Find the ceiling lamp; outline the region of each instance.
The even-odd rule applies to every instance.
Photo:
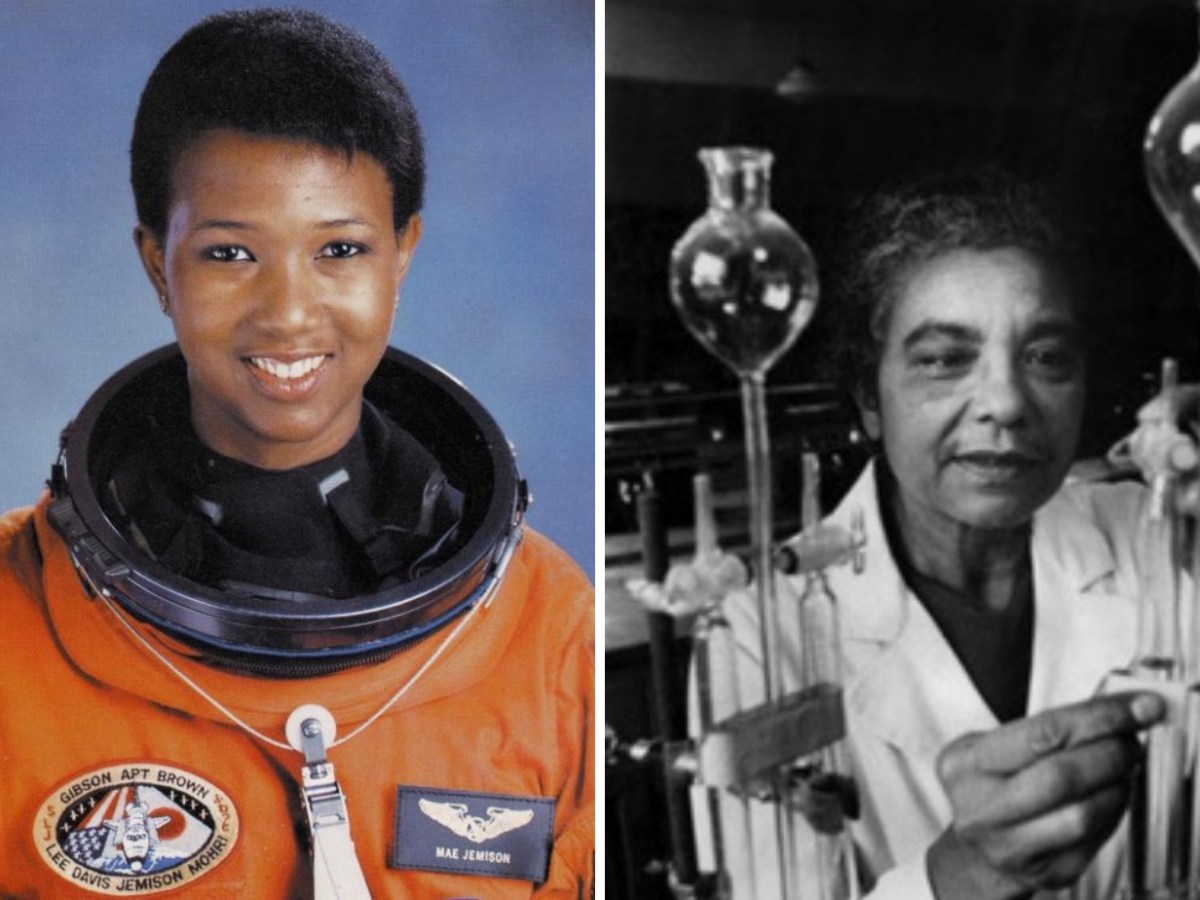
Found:
[[[813,64],[805,58],[799,57],[791,68],[777,83],[774,90],[777,95],[790,102],[799,103],[809,100],[820,92],[820,87]]]

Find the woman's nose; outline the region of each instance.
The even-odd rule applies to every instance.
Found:
[[[257,293],[256,317],[262,325],[280,330],[297,330],[307,327],[311,322],[319,305],[311,279],[307,277],[300,263],[282,261],[275,265],[265,268],[259,282]]]
[[[985,366],[980,373],[973,399],[975,417],[982,421],[991,421],[999,425],[1010,426],[1021,422],[1025,417],[1028,406],[1026,387],[1016,367],[1008,362]]]

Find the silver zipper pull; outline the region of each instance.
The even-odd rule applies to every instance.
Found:
[[[314,900],[362,900],[370,895],[351,837],[345,797],[335,775],[334,765],[328,761],[326,749],[336,738],[336,723],[331,713],[320,705],[306,704],[295,709],[289,717],[285,729],[289,744],[304,755],[305,763],[301,768],[303,797],[312,839]]]

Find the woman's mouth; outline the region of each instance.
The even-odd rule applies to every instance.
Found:
[[[256,384],[269,396],[274,399],[289,402],[305,399],[315,390],[332,357],[328,354],[315,354],[308,356],[287,360],[269,356],[251,356],[244,358]]]
[[[957,454],[953,459],[955,464],[973,476],[983,481],[993,483],[1009,481],[1022,477],[1039,466],[1039,459],[1035,456],[1017,451],[978,451]]]

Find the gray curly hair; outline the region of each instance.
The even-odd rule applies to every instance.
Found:
[[[1078,283],[1078,251],[1058,215],[1055,200],[1047,189],[991,167],[924,178],[867,197],[853,206],[841,257],[834,270],[840,326],[837,330],[837,370],[843,387],[860,400],[872,401],[876,390],[879,363],[892,312],[908,275],[918,266],[953,250],[1013,247],[1027,251],[1065,278],[1069,286]]]

